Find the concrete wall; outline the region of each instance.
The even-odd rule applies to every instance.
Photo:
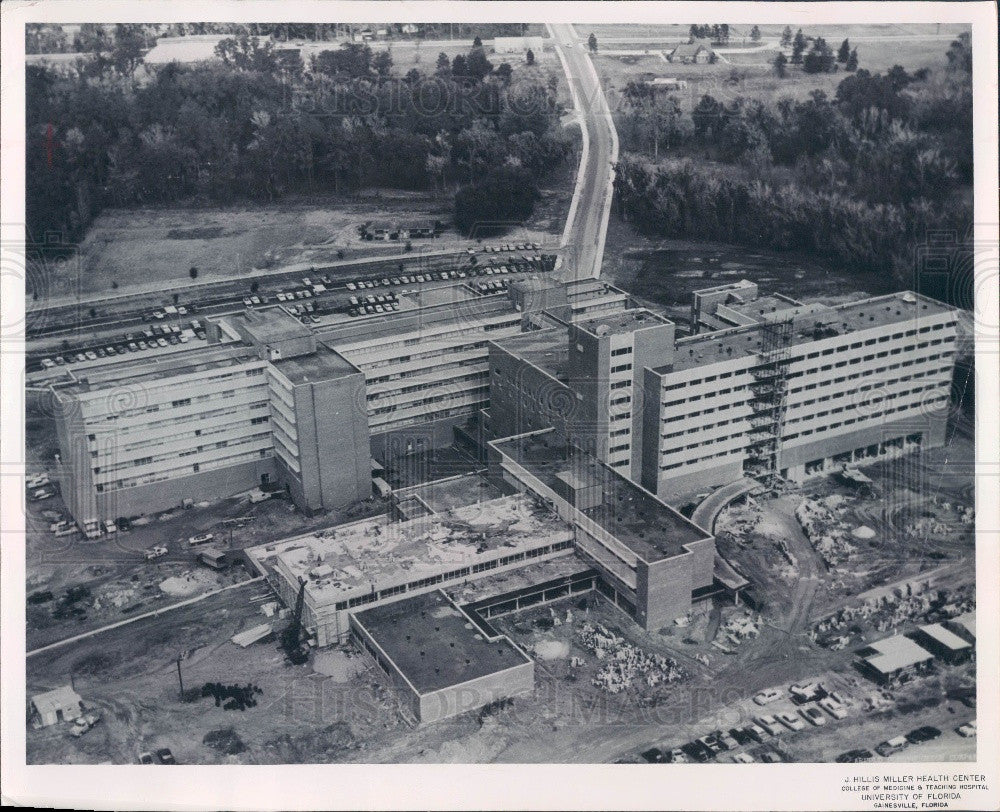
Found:
[[[523,359],[494,344],[490,344],[490,404],[491,426],[497,437],[503,437],[543,428],[553,427],[561,438],[565,438],[570,424],[583,406],[569,387]]]
[[[647,380],[647,369],[672,362],[675,343],[675,325],[671,323],[637,331],[634,337],[633,361],[631,457],[630,478],[638,482],[642,482],[643,472],[644,448],[648,440],[652,441],[657,455],[659,451],[658,418],[661,393],[661,378],[654,373],[649,373],[652,377]],[[653,441],[653,432],[646,432],[647,415],[655,413],[653,430],[657,435]],[[655,485],[648,490],[655,492]],[[647,397],[647,383],[649,387]]]
[[[454,440],[454,427],[463,423],[468,419],[468,415],[453,416],[371,435],[369,444],[370,456],[387,466],[407,455],[449,446]]]
[[[693,590],[709,586],[713,583],[716,548],[714,537],[686,545],[692,554],[691,577]]]
[[[521,694],[533,692],[534,686],[534,663],[529,661],[500,672],[493,673],[461,684],[419,696],[419,719],[421,723],[432,722],[482,707],[496,701]]]
[[[637,621],[647,630],[654,631],[673,623],[675,619],[686,614],[691,607],[693,554],[676,556],[654,563],[639,562],[637,569],[637,584],[636,597]]]
[[[273,455],[241,464],[203,471],[186,476],[96,495],[97,511],[101,519],[114,519],[158,512],[180,506],[185,499],[197,501],[231,496],[261,486],[261,475],[267,474],[273,481],[277,480],[278,471]]]
[[[659,479],[656,491],[656,496],[670,505],[679,498],[689,496],[701,491],[730,483],[743,477],[742,457],[729,461],[725,461],[720,465],[712,467],[692,466],[683,474],[684,468],[677,469],[667,472]],[[665,474],[674,474],[670,478]]]
[[[359,372],[328,380],[301,384],[294,387],[295,418],[299,449],[301,473],[297,483],[293,475],[290,484],[297,502],[306,510],[327,510],[340,507],[371,496],[371,473],[366,412],[357,405],[364,402],[364,375]]]

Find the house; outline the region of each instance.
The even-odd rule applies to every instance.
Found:
[[[696,41],[689,43],[680,44],[667,54],[667,58],[671,63],[690,64],[704,64],[709,63],[714,55],[714,52],[708,44],[703,41]]]
[[[401,32],[405,35],[417,35],[419,32],[419,26],[413,23],[407,23],[402,25]]]
[[[70,685],[32,696],[31,702],[32,722],[34,727],[45,727],[57,724],[61,722],[74,720],[83,715],[82,699]]]
[[[857,652],[856,665],[861,672],[878,683],[885,684],[897,681],[906,676],[927,668],[935,656],[910,639],[901,635],[896,636],[875,642]]]

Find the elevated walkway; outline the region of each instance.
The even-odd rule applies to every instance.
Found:
[[[714,533],[714,524],[720,512],[733,501],[760,488],[762,484],[756,480],[745,477],[718,489],[703,500],[695,509],[691,516],[691,521],[699,527],[709,533]]]

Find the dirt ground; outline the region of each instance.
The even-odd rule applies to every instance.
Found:
[[[642,303],[682,324],[689,320],[693,291],[721,284],[747,279],[758,284],[761,295],[780,293],[808,302],[817,301],[832,305],[885,293],[883,280],[874,275],[865,276],[836,269],[815,259],[790,252],[775,252],[722,244],[680,240],[655,240],[638,235],[631,226],[613,213],[610,219],[605,256],[602,273],[608,277],[608,281],[627,290]]]

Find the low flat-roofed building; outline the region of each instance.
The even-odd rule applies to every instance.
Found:
[[[968,612],[945,621],[942,625],[946,628],[962,638],[973,646],[976,644],[976,613],[974,612]]]
[[[247,550],[253,562],[267,577],[288,606],[295,603],[299,589],[304,589],[304,624],[322,647],[343,640],[348,632],[349,611],[393,601],[450,585],[455,585],[534,562],[571,553],[573,548],[573,529],[537,501],[520,493],[438,511],[422,499],[414,518],[395,522],[387,515],[343,525]]]
[[[923,625],[910,636],[914,641],[940,659],[950,664],[956,664],[968,660],[972,652],[971,644],[939,623]]]
[[[925,668],[933,661],[934,655],[906,636],[897,635],[871,644],[857,652],[859,670],[880,684],[884,684],[898,680],[902,677]]]
[[[417,722],[430,722],[449,717],[534,690],[534,662],[505,635],[487,636],[441,589],[356,613],[351,618],[351,638],[367,652],[394,684],[401,703]]]
[[[30,705],[34,723],[38,727],[46,727],[66,721],[71,721],[83,715],[82,699],[69,684],[31,697]]]

